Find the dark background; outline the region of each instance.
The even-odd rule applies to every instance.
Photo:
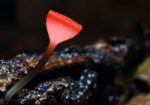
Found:
[[[150,19],[150,0],[1,0],[0,3],[0,58],[7,58],[23,52],[28,53],[40,53],[44,51],[47,46],[48,42],[48,38],[45,25],[45,20],[48,10],[52,9],[70,17],[78,22],[83,25],[84,30],[80,34],[80,35],[73,39],[62,44],[58,49],[68,46],[71,44],[75,44],[82,45],[89,44],[93,42],[99,38],[106,37],[113,35],[118,36],[125,36],[133,38],[134,40],[141,41],[140,39],[143,37],[139,31],[141,24],[149,23]]]

